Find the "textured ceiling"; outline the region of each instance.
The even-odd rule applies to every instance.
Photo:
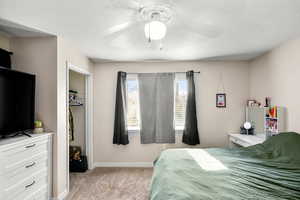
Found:
[[[36,30],[32,28],[27,27],[22,25],[10,22],[11,21],[4,20],[0,18],[0,33],[10,37],[38,37],[53,36],[53,35]]]
[[[300,36],[300,0],[168,0],[90,0],[86,1],[62,0],[0,0],[0,18],[11,21],[49,33],[69,38],[88,56],[93,59],[103,61],[111,60],[118,61],[165,60],[188,60],[211,59],[233,59],[237,60],[250,59],[273,48],[283,42]],[[155,43],[149,44],[144,35],[144,23],[139,12],[140,8],[154,5],[166,5],[171,9],[172,19],[167,25],[167,34],[162,43],[163,49],[159,50],[159,44]]]

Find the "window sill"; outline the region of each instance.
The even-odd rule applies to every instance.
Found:
[[[131,136],[138,135],[140,131],[140,128],[136,127],[129,127],[128,130],[128,134]]]
[[[140,129],[138,128],[129,128],[128,130],[128,134],[131,135],[139,135],[140,133]],[[181,128],[175,128],[175,134],[183,134],[183,130],[185,129]]]

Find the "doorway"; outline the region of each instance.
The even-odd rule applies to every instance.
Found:
[[[72,179],[75,172],[78,173],[83,172],[87,169],[92,169],[93,165],[92,128],[92,76],[89,72],[75,66],[69,63],[67,63],[67,108],[67,153],[67,187],[68,193],[73,190],[74,185]]]

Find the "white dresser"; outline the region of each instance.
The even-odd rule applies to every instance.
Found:
[[[51,195],[52,171],[52,133],[43,133],[41,134],[36,134],[31,137],[23,136],[7,139],[0,140],[0,200],[49,200]]]

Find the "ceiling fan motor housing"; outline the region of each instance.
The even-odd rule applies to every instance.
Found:
[[[155,5],[145,6],[140,9],[140,12],[142,19],[148,22],[151,21],[160,21],[166,24],[170,22],[172,19],[172,11],[169,5],[164,5],[160,4],[162,5]]]

